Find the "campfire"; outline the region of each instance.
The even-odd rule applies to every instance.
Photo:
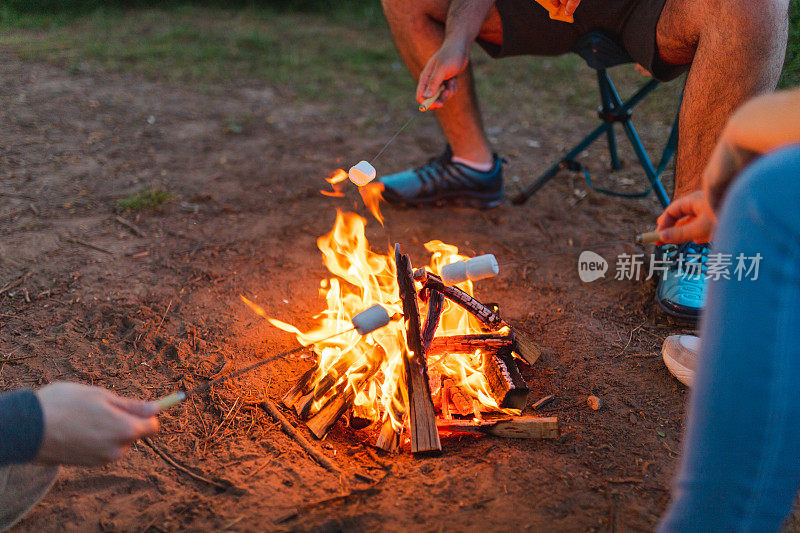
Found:
[[[318,325],[307,331],[270,317],[272,325],[295,334],[302,345],[312,345],[317,361],[283,396],[283,404],[297,414],[315,436],[322,439],[339,419],[359,430],[374,424],[378,433],[376,446],[388,451],[396,451],[407,428],[413,453],[438,453],[441,449],[439,432],[473,432],[515,437],[553,438],[558,434],[557,419],[519,416],[526,405],[529,389],[518,368],[518,362],[533,364],[541,353],[534,343],[503,320],[496,305],[482,303],[473,297],[471,281],[448,287],[440,278],[443,266],[468,259],[458,253],[457,247],[433,240],[424,246],[431,253],[429,266],[413,268],[409,256],[402,253],[399,243],[392,254],[383,255],[370,250],[365,234],[366,220],[356,214],[338,212],[333,230],[316,241],[332,277],[320,281],[320,293],[328,305],[315,317]],[[352,329],[351,318],[377,303],[401,318],[363,337],[354,331],[323,340],[336,333]],[[242,299],[261,315],[263,311],[247,299]]]

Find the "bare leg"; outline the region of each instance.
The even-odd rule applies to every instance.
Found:
[[[670,64],[692,63],[686,83],[684,98],[680,113],[680,126],[676,168],[675,199],[699,189],[703,170],[712,150],[730,115],[739,105],[752,96],[773,90],[777,84],[784,58],[788,28],[788,0],[667,0],[657,27],[657,42],[661,59]]]
[[[384,11],[398,49],[413,77],[417,79],[426,63],[440,47],[444,39],[444,25],[450,0],[383,0]],[[455,156],[481,163],[491,163],[492,151],[484,131],[475,91],[471,68],[468,67],[458,78],[459,89],[436,114],[438,120]],[[498,11],[493,6],[480,33],[482,39],[497,44],[502,43],[502,28]]]

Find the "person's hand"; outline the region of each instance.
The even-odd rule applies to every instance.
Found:
[[[44,414],[44,436],[42,445],[36,461],[53,464],[97,465],[119,459],[129,445],[140,438],[155,434],[159,428],[155,415],[159,409],[155,403],[120,397],[102,388],[70,383],[59,382],[42,387],[36,393]]]
[[[439,98],[428,109],[437,109],[442,107],[444,102],[453,95],[458,88],[457,77],[467,66],[469,59],[469,44],[457,39],[447,39],[442,46],[429,60],[420,75],[417,87],[416,98],[419,103],[435,95],[442,84],[446,87]]]
[[[673,201],[658,219],[658,230],[661,238],[659,243],[664,244],[668,243],[675,244],[691,241],[702,243],[711,241],[716,228],[716,216],[707,201],[704,191],[697,191]]]
[[[556,8],[561,8],[562,5],[566,7],[564,9],[567,16],[572,16],[582,0],[550,0],[552,5]]]
[[[702,179],[702,184],[708,203],[713,210],[717,211],[730,185],[736,177],[758,154],[746,150],[731,144],[728,139],[727,129],[721,137],[710,157]]]

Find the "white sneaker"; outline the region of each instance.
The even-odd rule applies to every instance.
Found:
[[[662,348],[662,353],[664,362],[671,373],[686,386],[691,388],[694,380],[699,354],[700,340],[698,337],[689,335],[674,335],[666,338]]]

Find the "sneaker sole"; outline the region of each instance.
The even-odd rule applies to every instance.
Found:
[[[693,386],[694,376],[695,372],[681,364],[667,354],[663,347],[662,349],[662,357],[664,362],[671,374],[687,387],[691,388]]]
[[[699,321],[701,310],[692,310],[689,308],[666,303],[656,294],[654,298],[659,307],[663,312],[672,317],[677,318],[691,322]]]

